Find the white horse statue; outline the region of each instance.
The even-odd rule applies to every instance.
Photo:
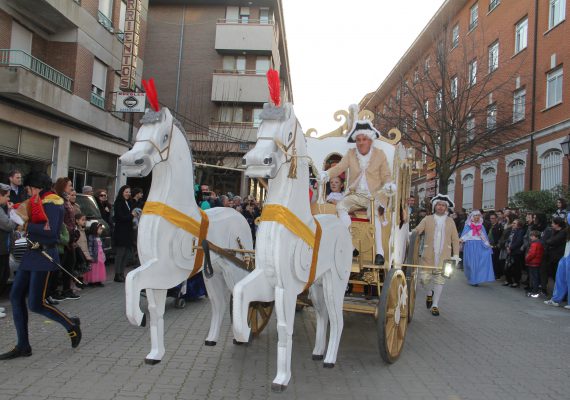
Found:
[[[322,360],[325,353],[327,325],[330,319],[330,337],[323,366],[330,368],[334,367],[343,326],[343,301],[352,261],[352,243],[350,233],[335,215],[319,215],[314,218],[311,214],[309,196],[309,167],[305,138],[290,103],[277,107],[266,104],[262,113],[256,146],[245,155],[243,161],[248,177],[270,178],[268,191],[258,229],[255,254],[256,269],[234,287],[233,312],[234,331],[238,341],[245,342],[249,341],[250,331],[246,321],[248,306],[251,301],[267,302],[274,300],[277,317],[278,345],[278,371],[272,385],[272,391],[285,391],[291,376],[291,363],[292,339],[297,295],[314,279],[309,293],[318,316],[313,360]],[[317,250],[316,269],[312,269],[314,246]],[[318,224],[322,233],[319,246],[314,242],[319,233]]]
[[[167,289],[174,287],[187,279],[191,271],[195,273],[201,269],[202,263],[195,263],[198,252],[196,245],[204,238],[222,248],[237,248],[240,242],[244,249],[253,249],[251,230],[245,218],[232,208],[215,208],[202,212],[195,201],[192,157],[184,129],[165,107],[157,112],[148,110],[142,120],[143,124],[139,130],[133,148],[121,156],[119,161],[122,174],[133,177],[145,177],[153,170],[152,183],[138,229],[138,253],[142,266],[128,273],[126,280],[126,314],[132,325],[144,326],[146,319],[140,308],[140,291],[146,289],[150,319],[151,350],[144,361],[150,365],[160,362],[165,352],[164,341],[164,312]],[[229,300],[229,294],[237,282],[249,274],[213,252],[211,260],[214,274],[210,277],[205,276],[205,283],[211,304],[212,314],[210,328],[205,345],[215,345],[218,339],[223,316]]]

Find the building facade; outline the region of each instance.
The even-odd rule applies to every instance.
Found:
[[[140,8],[140,41],[136,82],[140,86],[143,63],[148,0],[0,0],[0,164],[1,180],[6,183],[8,170],[20,169],[24,174],[32,170],[44,170],[54,178],[69,176],[79,192],[85,184],[105,189],[112,193],[125,181],[117,176],[117,161],[119,156],[127,151],[136,131],[131,118],[126,113],[113,113],[116,94],[119,90],[124,28],[128,1],[135,2]]]
[[[241,166],[241,157],[255,144],[259,117],[264,103],[269,101],[266,73],[271,67],[280,73],[282,101],[293,101],[281,0],[240,1],[236,0],[149,0],[149,24],[145,65],[145,78],[154,76],[160,102],[168,107],[184,126],[191,141],[194,161],[219,166],[220,168],[197,168],[197,180],[208,184],[218,191],[246,194],[252,191],[251,184],[237,168]],[[260,187],[254,187],[253,191],[260,195]]]
[[[568,0],[447,0],[438,11],[377,90],[365,96],[360,105],[375,112],[378,126],[384,130],[394,119],[390,115],[401,115],[398,126],[402,131],[409,132],[409,144],[414,147],[423,169],[413,184],[413,191],[420,201],[427,203],[431,185],[426,180],[427,167],[435,154],[450,146],[457,149],[457,159],[469,160],[450,175],[447,191],[459,207],[491,210],[506,207],[516,192],[549,189],[570,182],[569,169],[560,145],[570,135],[569,79],[566,65],[570,62],[570,28],[566,22]],[[438,173],[447,167],[445,159],[437,164]],[[439,80],[429,80],[430,71],[440,76]],[[431,83],[430,91],[420,84],[427,81]],[[416,83],[425,90],[420,95],[415,88]],[[427,142],[423,139],[430,135],[436,139]],[[446,60],[445,65],[439,65],[440,60]],[[450,156],[449,164],[457,160]]]

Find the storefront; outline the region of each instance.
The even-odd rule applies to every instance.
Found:
[[[95,190],[104,189],[111,193],[115,193],[115,182],[118,156],[107,153],[75,143],[71,142],[69,154],[69,168],[68,177],[72,180],[74,188],[80,193],[84,185],[92,186]]]

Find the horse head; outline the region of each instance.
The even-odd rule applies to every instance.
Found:
[[[276,107],[270,104],[266,103],[260,117],[262,121],[258,130],[256,145],[242,158],[242,165],[246,168],[245,175],[251,178],[265,178],[274,179],[283,164],[292,161],[291,152],[296,151],[298,140],[305,140],[291,104],[287,103],[280,107]]]
[[[169,156],[175,121],[169,110],[165,107],[156,112],[148,109],[141,120],[142,125],[138,131],[134,145],[131,150],[124,154],[119,159],[119,163],[121,167],[121,172],[128,177],[144,177],[148,175],[157,164],[167,160]]]

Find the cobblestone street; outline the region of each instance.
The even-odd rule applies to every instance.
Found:
[[[80,300],[63,302],[60,309],[82,318],[83,340],[78,349],[72,350],[63,328],[35,314],[31,316],[30,327],[33,356],[0,363],[0,399],[267,399],[481,399],[567,399],[570,392],[568,357],[570,353],[570,311],[546,306],[540,301],[526,298],[521,290],[501,287],[498,282],[476,288],[468,286],[462,274],[457,274],[445,288],[439,319],[430,315],[424,307],[424,293],[419,291],[415,319],[408,329],[404,351],[399,361],[392,365],[385,365],[379,357],[375,321],[371,317],[345,313],[345,328],[335,369],[323,369],[322,363],[310,360],[315,330],[314,312],[310,308],[297,313],[293,349],[292,378],[286,393],[271,394],[270,385],[276,371],[276,332],[274,316],[264,332],[249,347],[233,345],[228,314],[217,347],[207,347],[203,344],[209,325],[210,309],[207,299],[188,303],[185,309],[174,309],[172,298],[168,300],[165,318],[166,355],[160,364],[148,367],[143,361],[150,348],[149,329],[131,326],[125,318],[123,285],[109,281],[104,288],[87,288],[82,291]],[[0,348],[5,352],[15,344],[15,332],[11,315],[0,321]],[[6,295],[0,302],[11,313]]]

